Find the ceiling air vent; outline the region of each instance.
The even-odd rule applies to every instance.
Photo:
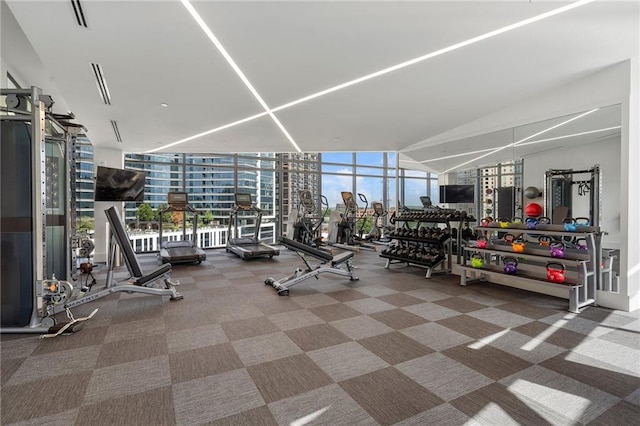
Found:
[[[118,126],[117,121],[113,120],[110,120],[117,142],[122,143],[122,139],[120,134]]]
[[[82,27],[87,28],[89,28],[88,27],[83,9],[80,0],[71,0],[71,2],[74,12],[77,24]]]
[[[91,63],[91,65],[96,81],[99,92],[102,99],[105,104],[111,105],[110,95],[104,76],[101,66],[99,64]]]

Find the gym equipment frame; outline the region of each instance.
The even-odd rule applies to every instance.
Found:
[[[226,252],[232,252],[244,260],[251,258],[267,256],[271,258],[280,254],[279,249],[264,243],[259,240],[260,227],[263,213],[262,210],[253,204],[251,194],[247,193],[235,193],[235,206],[231,211],[227,237]],[[238,225],[238,215],[239,211],[257,213],[256,222],[254,226],[254,233],[252,237],[241,237]]]
[[[355,281],[359,279],[354,273],[354,267],[352,264],[353,252],[344,252],[335,256],[328,253],[290,239],[282,237],[281,243],[290,249],[295,251],[305,264],[306,269],[297,268],[293,273],[278,280],[271,278],[266,279],[264,284],[273,286],[281,297],[289,295],[289,289],[295,285],[310,278],[314,277],[318,280],[318,275],[322,273],[330,273],[349,277],[350,281]],[[309,255],[322,261],[315,265],[310,264],[305,255]],[[343,263],[347,269],[342,268]]]
[[[158,264],[169,263],[173,264],[197,262],[199,264],[206,259],[206,254],[197,244],[197,223],[200,212],[188,204],[188,194],[185,192],[168,192],[167,199],[168,206],[158,212],[159,247]],[[191,213],[193,216],[193,225],[192,240],[186,238],[186,219],[183,215],[182,239],[175,241],[163,241],[163,214],[167,212],[174,212]]]

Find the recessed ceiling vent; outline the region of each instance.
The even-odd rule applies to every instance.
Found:
[[[82,27],[84,28],[88,28],[88,27],[83,9],[80,0],[70,0],[73,8],[77,24]]]
[[[104,103],[108,105],[111,105],[110,95],[102,69],[100,65],[95,63],[91,63],[91,65],[96,81],[97,86],[101,97]]]
[[[118,121],[112,120],[110,121],[115,135],[117,142],[122,143],[122,139],[120,134],[117,122]]]

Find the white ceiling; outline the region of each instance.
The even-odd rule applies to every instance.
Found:
[[[7,0],[7,4],[42,62],[51,81],[64,98],[59,104],[68,106],[88,129],[88,135],[95,146],[142,152],[264,112],[262,108],[179,1],[82,1],[89,29],[77,26],[70,1],[43,2]],[[511,105],[520,100],[638,55],[638,1],[598,1],[274,113],[303,151],[363,151],[402,150]],[[247,2],[193,1],[194,7],[271,109],[314,93],[560,7],[571,2],[517,0],[506,2],[466,1],[424,2]],[[295,150],[270,117],[266,116],[174,146],[169,152],[286,152]],[[111,106],[101,102],[90,65],[93,61],[101,65],[112,97]],[[408,151],[412,159],[423,161],[435,157],[438,149]],[[109,120],[117,120],[123,142],[116,142]],[[446,164],[432,163],[432,170],[443,171]]]

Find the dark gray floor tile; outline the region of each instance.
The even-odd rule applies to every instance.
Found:
[[[531,337],[535,337],[548,343],[568,349],[574,348],[585,341],[585,340],[590,338],[580,333],[574,331],[556,327],[550,325],[539,321],[535,321],[530,323],[513,328],[513,330],[520,333]]]
[[[500,332],[505,329],[501,327],[466,315],[461,315],[437,321],[437,323],[448,328],[476,339],[480,339]]]
[[[557,309],[553,309],[535,306],[534,304],[523,303],[519,302],[512,302],[496,306],[496,308],[534,319],[538,320],[558,313],[559,312]],[[566,305],[565,308],[566,311]]]
[[[380,296],[379,295],[378,299],[393,305],[397,307],[402,307],[414,305],[423,303],[424,300],[409,295],[404,293],[396,293],[388,295]]]
[[[277,423],[268,407],[264,404],[263,406],[245,411],[240,413],[202,424],[208,426],[245,426],[249,425],[254,426],[277,426]]]
[[[319,324],[286,331],[285,333],[304,351],[309,351],[336,345],[350,341],[351,339],[347,336],[329,324]]]
[[[617,404],[588,424],[591,426],[609,426],[628,425],[637,424],[640,419],[640,407],[627,401],[622,401]]]
[[[242,368],[244,365],[229,342],[217,345],[210,346],[173,353],[169,355],[169,361],[171,372],[172,383],[177,383],[200,378],[236,369]]]
[[[228,339],[232,341],[271,333],[280,331],[278,327],[272,323],[265,317],[259,317],[257,318],[252,318],[222,323],[221,325]]]
[[[478,349],[473,349],[464,345],[442,350],[442,354],[461,363],[494,380],[498,380],[525,369],[531,366],[532,364],[522,359],[490,346],[485,346]]]
[[[120,340],[102,345],[95,367],[100,368],[149,358],[162,355],[166,355],[168,352],[165,333],[155,335],[140,337],[136,339]]]
[[[371,317],[396,330],[407,328],[426,323],[430,321],[401,309],[394,309],[370,314]]]
[[[367,349],[390,364],[394,365],[403,362],[433,353],[433,350],[398,332],[393,332],[379,335],[359,340],[358,342]]]
[[[459,297],[451,297],[453,298],[442,299],[434,301],[433,303],[458,312],[462,313],[466,313],[479,310],[487,307],[482,304],[471,301],[465,298]]]
[[[361,315],[361,313],[354,309],[342,303],[332,304],[311,308],[310,311],[327,322],[334,321],[357,316]]]

